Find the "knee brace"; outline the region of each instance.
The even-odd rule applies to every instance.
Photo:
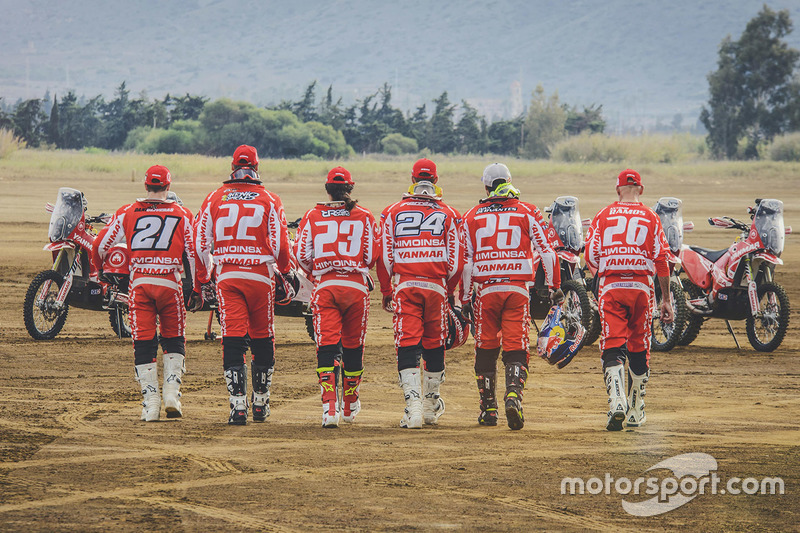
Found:
[[[442,372],[445,368],[445,349],[443,345],[441,347],[429,349],[423,349],[422,354],[425,364],[425,370],[429,372]]]
[[[642,375],[646,373],[649,368],[649,364],[647,358],[647,351],[641,351],[639,352],[629,352],[628,355],[629,363],[629,367],[631,372],[637,375]]]
[[[135,363],[136,365],[153,363],[157,361],[158,343],[158,338],[157,336],[149,340],[133,340]]]
[[[224,369],[241,366],[245,364],[244,356],[248,348],[249,344],[247,337],[235,337],[229,336],[222,339],[223,351],[223,361]]]
[[[475,347],[475,372],[478,376],[496,372],[497,359],[500,353],[500,347],[488,349]]]
[[[275,358],[274,337],[269,337],[267,338],[255,338],[250,340],[250,347],[254,363],[259,366],[270,368],[274,366],[275,362]]]
[[[422,348],[420,344],[417,345],[404,347],[399,347],[397,351],[398,371],[410,368],[418,368],[420,363],[420,358],[422,354]]]
[[[603,370],[609,367],[620,365],[624,365],[627,358],[627,352],[624,347],[617,347],[604,350],[602,356],[603,366]]]
[[[335,344],[333,345],[329,345],[319,346],[317,353],[318,368],[333,368],[335,365],[335,361],[340,354],[340,344]]]
[[[529,361],[529,355],[527,351],[523,350],[514,350],[512,351],[503,351],[502,360],[505,366],[516,364],[520,365],[527,368]]]
[[[363,370],[363,345],[355,348],[342,348],[342,363],[345,371],[352,372]]]
[[[181,336],[182,337],[161,338],[161,346],[165,354],[166,353],[176,353],[185,356],[185,337]]]

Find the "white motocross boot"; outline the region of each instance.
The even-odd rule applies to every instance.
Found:
[[[177,353],[168,353],[163,355],[163,387],[162,391],[164,400],[164,405],[167,418],[178,418],[182,417],[181,394],[180,389],[182,382],[182,378],[185,373],[185,357]]]
[[[622,430],[628,408],[625,394],[624,379],[623,373],[624,369],[624,365],[616,365],[605,369],[604,375],[608,398],[609,409],[608,413],[607,430],[612,431],[617,431]]]
[[[148,363],[135,366],[135,376],[140,386],[141,393],[143,397],[142,406],[141,420],[149,422],[158,421],[160,417],[161,399],[159,393],[158,386],[157,363]]]
[[[423,371],[423,419],[424,423],[429,425],[436,424],[439,418],[445,411],[445,402],[440,396],[440,385],[445,379],[445,370],[438,372],[433,372]]]
[[[422,427],[423,421],[423,403],[421,395],[422,390],[420,372],[420,368],[409,368],[400,370],[399,375],[400,385],[402,388],[406,404],[404,415],[400,423],[401,428],[418,429]]]
[[[643,425],[646,421],[645,404],[644,400],[646,385],[648,382],[650,373],[648,369],[643,375],[637,375],[631,372],[629,374],[630,385],[629,398],[629,407],[626,425],[629,427],[638,427]]]

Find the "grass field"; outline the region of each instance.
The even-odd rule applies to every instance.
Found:
[[[43,208],[63,185],[83,190],[91,213],[109,212],[143,194],[141,179],[150,164],[166,164],[173,172],[173,188],[193,212],[229,172],[228,158],[18,151],[0,160],[0,395],[0,531],[121,531],[490,530],[797,530],[800,505],[800,324],[795,310],[784,345],[771,354],[758,354],[748,346],[741,321],[732,325],[743,347],[738,351],[721,321],[706,322],[695,344],[653,356],[646,426],[617,433],[604,431],[606,400],[597,345],[587,347],[561,372],[533,356],[525,401],[526,426],[519,432],[476,425],[478,396],[473,374],[473,341],[447,354],[447,380],[441,391],[448,407],[438,426],[411,432],[398,427],[404,403],[397,379],[389,315],[380,310],[378,294],[373,292],[362,391],[363,410],[356,422],[331,431],[321,428],[314,350],[301,319],[277,318],[277,357],[271,416],[266,423],[230,428],[219,344],[202,340],[208,314],[189,315],[183,419],[147,424],[138,421],[140,409],[130,342],[114,338],[106,314],[72,309],[63,331],[54,341],[33,342],[22,325],[22,299],[33,275],[49,267],[46,240],[49,216]],[[728,246],[735,234],[707,226],[706,217],[727,215],[743,219],[755,197],[774,197],[785,201],[786,223],[800,229],[800,163],[699,163],[631,165],[643,174],[646,204],[664,195],[684,200],[684,218],[697,224],[685,241],[717,249]],[[571,495],[560,492],[563,478],[669,476],[669,470],[646,471],[660,462],[687,452],[713,455],[721,479],[780,477],[785,483],[784,495],[704,493],[672,511],[653,517],[632,516],[623,509],[621,500],[641,502],[648,497],[608,493]],[[265,186],[281,195],[290,220],[324,199],[323,178],[329,168],[343,162],[358,183],[354,196],[375,213],[398,198],[406,188],[413,159],[354,159],[342,162],[261,161]],[[583,218],[615,200],[613,186],[621,164],[570,164],[506,159],[524,199],[543,207],[562,194],[578,196]],[[480,171],[493,159],[436,157],[447,202],[464,212],[481,197]],[[800,245],[790,234],[777,276],[797,308],[800,297]]]

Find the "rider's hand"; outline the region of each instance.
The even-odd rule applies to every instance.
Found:
[[[674,319],[674,315],[672,305],[667,301],[665,300],[660,303],[660,319],[662,323],[672,323]]]
[[[192,292],[187,303],[187,307],[190,311],[195,312],[202,309],[204,302],[201,294],[196,292]]]
[[[563,292],[560,288],[554,289],[556,290],[551,289],[549,295],[550,297],[551,305],[561,305],[564,301],[565,297]]]
[[[391,294],[387,294],[389,295],[383,295],[382,300],[382,306],[385,311],[392,313],[393,311],[392,298]]]

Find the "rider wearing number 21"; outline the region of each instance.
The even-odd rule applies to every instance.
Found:
[[[372,214],[350,197],[355,184],[350,172],[342,167],[334,167],[327,175],[325,188],[330,201],[319,203],[304,215],[299,226],[295,243],[295,254],[299,266],[315,283],[311,306],[317,354],[317,368],[322,400],[322,427],[338,427],[340,414],[345,422],[352,422],[360,410],[359,388],[364,370],[363,363],[364,344],[369,312],[369,294],[374,285],[369,270],[374,266],[377,256],[378,227]],[[338,392],[341,383],[341,411]]]
[[[127,243],[130,255],[130,268],[129,307],[135,362],[135,376],[140,385],[143,398],[142,421],[157,421],[160,416],[161,400],[158,387],[157,356],[159,337],[157,333],[157,319],[163,353],[163,396],[167,418],[182,417],[180,386],[185,369],[185,322],[186,316],[181,278],[184,254],[188,259],[192,278],[207,275],[202,264],[196,264],[191,211],[167,198],[172,176],[166,167],[157,164],[147,170],[145,180],[147,196],[119,209],[112,220],[93,241],[93,263],[101,266],[106,255],[116,243]]]
[[[428,159],[420,159],[413,166],[411,187],[401,200],[384,209],[381,215],[381,252],[376,268],[381,288],[383,309],[393,312],[394,335],[400,383],[407,404],[400,426],[406,428],[421,428],[423,424],[435,424],[446,408],[440,396],[440,386],[445,376],[445,348],[447,333],[448,301],[452,301],[463,268],[464,252],[460,213],[442,201],[436,165]],[[425,362],[420,374],[420,358]]]
[[[606,207],[595,216],[588,231],[585,258],[590,267],[597,270],[597,293],[602,331],[600,345],[609,406],[606,428],[611,431],[620,431],[625,421],[628,427],[640,427],[646,420],[643,397],[650,373],[650,355],[652,308],[655,297],[652,278],[657,275],[662,295],[669,295],[669,269],[666,258],[669,247],[658,215],[638,200],[644,189],[640,173],[627,168],[618,175],[616,189],[619,200]],[[673,319],[673,313],[669,298],[663,298],[660,307],[661,321],[669,324]],[[626,391],[623,373],[626,358],[629,364],[629,397]]]
[[[229,394],[230,409],[229,424],[246,425],[248,413],[246,353],[249,347],[252,354],[252,393],[253,421],[264,422],[270,413],[269,398],[275,360],[274,335],[275,267],[282,274],[289,272],[291,256],[286,219],[282,203],[277,195],[266,190],[258,173],[258,156],[255,147],[241,144],[234,152],[230,175],[221,187],[207,196],[195,221],[198,260],[210,271],[212,253],[216,277],[216,290],[220,313],[224,374]],[[198,281],[206,285],[210,282],[208,276]]]

